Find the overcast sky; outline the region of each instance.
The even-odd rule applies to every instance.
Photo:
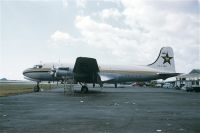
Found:
[[[160,49],[164,46],[171,46],[174,51],[176,68],[177,72],[187,73],[194,68],[200,68],[200,37],[199,33],[200,29],[200,4],[198,0],[110,0],[0,0],[0,78],[5,77],[9,79],[23,79],[22,71],[25,69],[41,62],[56,62],[71,63],[75,62],[76,57],[80,56],[95,57],[100,64],[136,65],[145,65],[153,62],[157,57]]]

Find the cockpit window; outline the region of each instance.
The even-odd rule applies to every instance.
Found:
[[[32,68],[42,68],[42,65],[36,65]]]

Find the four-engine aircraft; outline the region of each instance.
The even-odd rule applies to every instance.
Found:
[[[103,85],[103,83],[110,83],[115,84],[115,87],[117,87],[117,83],[139,81],[147,81],[159,79],[164,79],[178,75],[175,70],[175,65],[173,49],[170,47],[163,47],[161,49],[157,59],[152,63],[148,65],[142,66],[115,66],[103,67],[99,67],[97,62],[96,59],[92,58],[84,57],[78,57],[76,60],[74,67],[59,67],[57,68],[45,67],[41,65],[36,65],[35,67],[27,69],[23,72],[23,74],[27,79],[38,82],[36,83],[38,84],[34,87],[34,91],[40,91],[39,84],[42,81],[62,81],[66,80],[73,79],[74,83],[80,83],[82,87],[81,88],[81,92],[85,93],[89,91],[88,90],[87,83],[91,83],[95,86],[95,83],[100,84],[101,88]]]

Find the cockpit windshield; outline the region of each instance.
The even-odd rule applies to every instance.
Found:
[[[34,65],[33,68],[42,68],[42,65]]]

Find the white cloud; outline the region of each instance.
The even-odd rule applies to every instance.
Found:
[[[110,9],[105,9],[100,13],[100,17],[103,19],[113,18],[116,19],[120,17],[121,17],[121,13],[116,9],[112,8]]]
[[[134,53],[132,52],[135,50],[139,50],[140,48],[139,36],[137,35],[143,35],[137,32],[139,31],[136,31],[127,29],[123,29],[117,28],[105,23],[96,22],[96,21],[92,19],[88,16],[77,16],[75,22],[76,26],[80,32],[84,41],[89,45],[91,45],[103,51],[105,51],[109,50],[112,56],[124,58],[126,61],[133,57],[134,57],[138,56]]]
[[[68,45],[73,45],[77,43],[79,39],[72,37],[69,33],[65,32],[58,31],[54,32],[51,36],[51,41],[49,42],[53,42],[54,45],[61,45],[59,44],[63,45],[61,44]]]
[[[68,0],[62,0],[63,4],[63,5],[65,8],[68,7]]]
[[[76,16],[75,21],[75,25],[77,29],[81,36],[78,38],[74,38],[70,35],[66,33],[61,34],[59,32],[52,37],[52,39],[57,40],[75,40],[82,44],[91,46],[95,49],[106,52],[119,63],[140,64],[147,64],[153,62],[156,58],[158,54],[160,48],[164,46],[171,46],[175,51],[175,58],[178,58],[177,65],[179,72],[183,71],[187,69],[187,71],[193,67],[199,67],[199,46],[199,22],[198,15],[185,12],[177,12],[174,10],[163,10],[156,7],[158,5],[155,5],[149,1],[142,1],[136,0],[132,1],[128,0],[122,0],[121,2],[124,8],[120,11],[114,8],[102,9],[102,11],[92,14],[98,14],[99,19],[95,19],[88,15],[86,16]],[[124,26],[122,27],[114,26],[103,21],[102,18],[107,19],[111,18],[118,19]],[[187,65],[192,63],[194,65]],[[121,19],[122,15],[124,19]],[[187,68],[181,67],[186,66]],[[81,7],[85,7],[85,5]]]
[[[61,31],[57,31],[50,37],[55,41],[63,41],[68,40],[72,38],[68,33],[60,32]]]
[[[160,47],[163,42],[167,45],[171,46],[175,49],[177,53],[182,50],[187,57],[187,58],[191,60],[191,62],[196,62],[199,55],[199,25],[198,16],[195,14],[193,14],[185,12],[176,12],[176,10],[170,10],[170,6],[167,10],[162,10],[162,9],[155,7],[157,6],[151,3],[156,2],[158,1],[134,1],[122,0],[122,3],[124,7],[123,15],[125,16],[125,24],[129,26],[132,30],[136,29],[140,30],[143,34],[146,30],[146,36],[141,36],[139,41],[142,37],[146,37],[142,40],[144,40],[143,45],[144,49],[146,49],[145,44],[149,44],[149,47],[151,47],[155,48]],[[186,57],[180,56],[179,55],[179,60],[181,60],[182,64],[182,65],[186,65],[188,63],[188,59],[186,62]],[[194,53],[190,55],[188,53],[192,53],[189,49],[198,49],[192,52]],[[174,6],[174,5],[173,1],[168,1],[169,3]],[[183,67],[178,70],[184,69]]]
[[[85,8],[87,1],[88,0],[76,0],[77,7],[81,8]]]

